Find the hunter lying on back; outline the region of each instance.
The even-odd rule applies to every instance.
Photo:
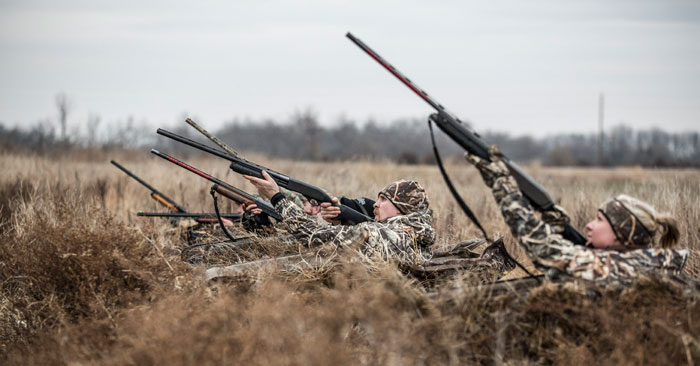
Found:
[[[371,257],[380,257],[386,259],[395,259],[404,265],[411,266],[424,261],[430,257],[430,246],[435,240],[435,232],[432,226],[432,212],[429,208],[429,202],[423,188],[415,181],[398,181],[388,185],[378,195],[378,199],[374,205],[375,222],[370,221],[351,226],[339,225],[327,225],[320,223],[282,195],[276,182],[263,170],[264,179],[248,176],[243,176],[256,186],[261,197],[270,201],[283,218],[286,229],[299,240],[310,246],[332,243],[336,245],[347,245],[357,241],[362,242],[362,252]]]
[[[564,210],[557,206],[538,217],[529,202],[524,197],[517,183],[504,163],[500,152],[495,145],[489,148],[490,162],[468,153],[465,157],[478,168],[486,185],[490,187],[508,226],[521,245],[529,254],[535,265],[549,277],[568,276],[594,281],[604,286],[621,287],[641,277],[657,274],[679,275],[688,258],[688,250],[669,249],[678,242],[679,234],[676,222],[670,215],[657,213],[650,205],[626,195],[620,195],[604,202],[599,208],[596,219],[586,225],[587,237],[586,246],[575,245],[561,235],[569,219]]]

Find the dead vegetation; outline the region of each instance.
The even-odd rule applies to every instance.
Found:
[[[168,365],[269,364],[567,364],[697,364],[700,359],[700,324],[694,316],[700,312],[699,295],[656,282],[642,283],[625,291],[596,293],[572,286],[545,285],[527,294],[492,294],[488,290],[468,291],[474,279],[468,274],[457,275],[433,287],[401,274],[392,263],[357,264],[347,253],[336,253],[338,265],[280,271],[273,266],[235,279],[205,284],[200,281],[205,266],[187,264],[181,259],[184,232],[161,220],[136,218],[135,211],[157,209],[145,189],[109,165],[108,161],[53,160],[21,155],[2,155],[4,173],[0,180],[0,357],[2,364]],[[697,250],[700,237],[700,173],[693,170],[574,170],[531,167],[527,169],[568,210],[577,227],[582,227],[605,197],[624,192],[648,201],[660,209],[671,211],[681,221],[682,246]],[[339,194],[373,196],[385,183],[409,176],[424,184],[436,213],[440,245],[478,236],[478,231],[458,210],[434,167],[357,162],[336,165],[260,159],[261,163]],[[123,160],[128,168],[193,211],[212,211],[206,182],[152,159]],[[458,163],[447,168],[489,232],[507,234],[497,208],[472,167]],[[233,263],[299,253],[305,248],[265,238],[226,257]],[[246,190],[252,190],[223,163],[198,158],[191,163]],[[529,263],[508,234],[504,236],[509,250],[524,263]],[[687,271],[697,277],[700,262],[694,253]]]

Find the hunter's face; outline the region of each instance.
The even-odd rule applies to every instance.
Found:
[[[384,221],[389,218],[396,216],[401,215],[400,211],[396,208],[392,202],[383,196],[379,196],[377,201],[374,204],[374,209],[375,221]]]
[[[595,219],[585,226],[587,243],[586,244],[598,249],[605,249],[620,246],[619,240],[616,237],[609,222],[602,213],[598,211]]]

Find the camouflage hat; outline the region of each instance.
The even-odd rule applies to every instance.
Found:
[[[428,209],[429,205],[429,202],[425,191],[421,185],[415,181],[400,180],[396,182],[389,184],[378,193],[378,197],[383,197],[391,201],[403,215]]]
[[[653,243],[653,236],[649,230],[644,226],[637,216],[620,201],[616,198],[611,198],[603,203],[599,209],[611,225],[613,232],[622,245],[626,247],[650,247]]]

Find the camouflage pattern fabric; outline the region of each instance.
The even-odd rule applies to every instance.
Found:
[[[439,277],[444,274],[448,275],[458,272],[469,272],[481,283],[492,282],[499,279],[515,267],[515,263],[507,252],[502,237],[490,243],[482,238],[476,238],[449,245],[432,249],[432,258],[411,271],[422,277]]]
[[[631,211],[620,201],[616,198],[611,198],[602,204],[599,210],[609,222],[615,235],[623,246],[632,248],[643,247],[648,247],[652,246],[654,237],[647,229],[632,211]]]
[[[516,264],[507,252],[502,238],[500,238],[486,248],[478,260],[478,271],[472,270],[473,272],[475,271],[482,282],[490,282],[498,280],[501,277],[515,268]]]
[[[563,229],[562,224],[568,222],[568,216],[559,208],[543,213],[541,218],[537,217],[534,209],[523,196],[516,182],[503,162],[501,154],[496,146],[492,146],[489,150],[491,162],[470,154],[465,157],[479,169],[485,183],[491,188],[497,203],[500,207],[506,223],[523,248],[528,252],[535,265],[549,277],[568,276],[596,282],[604,286],[620,287],[625,286],[640,278],[659,274],[680,275],[688,256],[688,250],[659,249],[655,248],[631,250],[623,252],[610,250],[601,250],[575,245],[561,236]]]
[[[507,253],[502,238],[499,239],[490,244],[483,239],[474,239],[458,243],[447,247],[437,248],[432,251],[432,258],[410,269],[413,274],[425,279],[436,279],[458,273],[468,273],[480,283],[484,283],[496,281],[515,267],[515,263]],[[483,246],[487,245],[481,254],[473,252],[469,247],[470,245]]]
[[[280,188],[280,192],[290,201],[296,205],[302,208],[303,208],[306,200],[308,199],[299,193],[295,192],[282,188]]]
[[[429,247],[435,240],[435,232],[432,226],[432,210],[425,210],[390,218],[383,222],[365,222],[352,226],[322,224],[285,198],[280,200],[275,207],[282,217],[289,233],[293,235],[304,244],[310,247],[331,244],[338,246],[351,246],[355,243],[361,243],[360,251],[365,255],[372,258],[395,259],[402,265],[413,266],[430,258],[430,251]]]
[[[392,202],[401,213],[405,215],[411,213],[427,210],[429,206],[429,202],[426,194],[422,186],[418,183],[414,181],[402,180],[389,184],[378,193],[378,196],[383,197]]]

